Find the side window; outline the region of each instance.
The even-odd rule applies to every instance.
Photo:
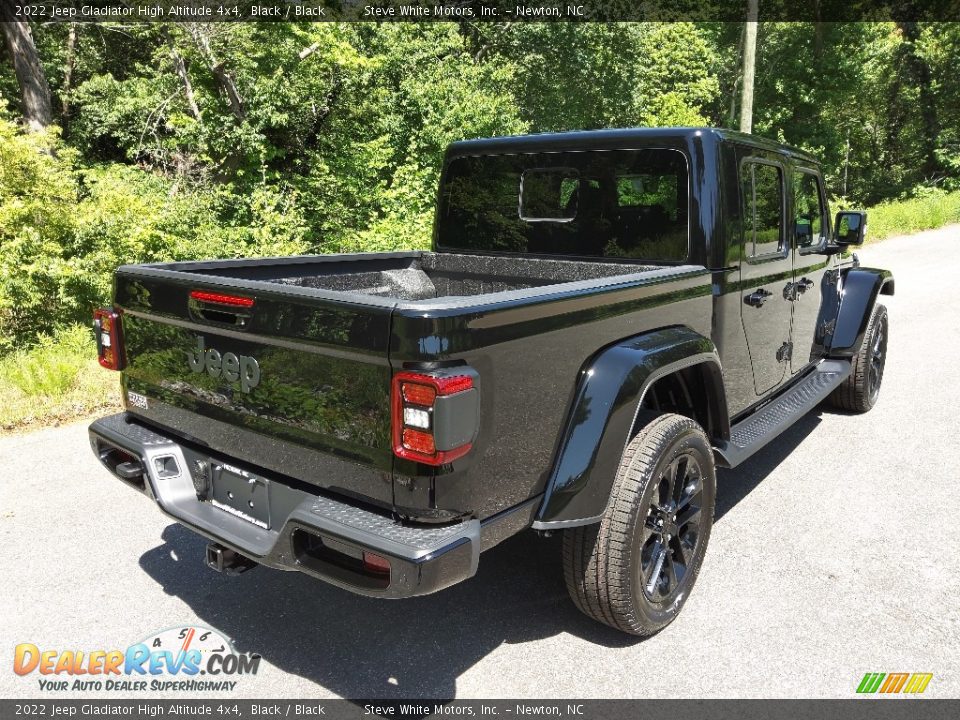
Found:
[[[783,178],[781,169],[777,166],[755,162],[747,162],[741,168],[741,185],[744,202],[744,239],[748,259],[783,252]]]
[[[796,247],[801,249],[818,246],[824,233],[823,219],[824,213],[820,183],[818,177],[811,173],[803,171],[796,171],[793,178],[795,205],[794,220],[794,230]]]

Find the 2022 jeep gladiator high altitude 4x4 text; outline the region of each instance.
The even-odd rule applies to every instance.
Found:
[[[482,552],[521,530],[562,531],[564,575],[573,601],[587,615],[631,634],[652,634],[675,618],[693,586],[710,537],[716,494],[715,466],[735,467],[826,398],[843,409],[863,413],[875,404],[884,371],[888,319],[877,297],[895,289],[890,272],[860,267],[847,248],[863,241],[865,214],[841,211],[832,229],[818,162],[802,152],[747,135],[712,129],[681,128],[578,132],[457,142],[449,148],[442,171],[432,251],[419,251],[135,265],[116,270],[114,307],[95,313],[100,363],[120,372],[126,411],[97,421],[89,427],[93,452],[114,475],[155,500],[163,512],[210,540],[205,561],[217,570],[236,573],[258,564],[303,572],[358,593],[395,599],[434,592],[475,575]]]

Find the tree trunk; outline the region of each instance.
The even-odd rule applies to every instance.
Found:
[[[231,111],[238,120],[242,121],[245,116],[243,102],[233,77],[226,69],[224,61],[218,61],[213,51],[205,30],[198,24],[189,24],[188,28],[211,71],[228,100]]]
[[[27,127],[32,131],[41,131],[50,125],[52,119],[50,91],[42,68],[29,24],[22,18],[18,18],[13,15],[12,5],[4,0],[0,0],[0,20],[7,50],[11,59],[20,90],[23,117]]]
[[[165,29],[165,36],[169,47],[174,69],[183,86],[185,98],[192,117],[197,121],[202,123],[202,118],[200,110],[196,101],[191,80],[187,68],[185,60],[179,52],[176,46],[172,35],[169,31],[169,29]]]
[[[740,121],[739,128],[741,132],[751,133],[752,129],[756,51],[758,7],[758,0],[748,0],[748,13],[745,31],[743,55],[742,91],[741,100]]]
[[[737,63],[736,70],[730,92],[729,110],[725,127],[731,128],[738,123],[738,101],[741,90],[742,72],[742,63]],[[741,27],[735,55],[736,58],[741,58],[745,42],[746,24]]]
[[[63,72],[63,82],[61,94],[61,99],[64,130],[67,128],[69,121],[69,116],[71,108],[71,96],[74,70],[75,70],[77,35],[77,23],[70,23],[68,33],[66,48],[66,57]]]

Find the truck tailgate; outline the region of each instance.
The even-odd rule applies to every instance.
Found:
[[[176,272],[167,277],[122,267],[116,276],[116,306],[121,309],[127,365],[124,375],[124,399],[129,411],[200,445],[208,446],[231,457],[341,493],[365,497],[389,507],[393,502],[390,436],[390,371],[388,352],[391,306],[297,296],[278,287],[276,291],[250,290]]]

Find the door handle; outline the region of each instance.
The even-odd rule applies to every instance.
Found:
[[[744,303],[754,307],[761,307],[773,293],[761,288],[750,294],[744,297]]]

